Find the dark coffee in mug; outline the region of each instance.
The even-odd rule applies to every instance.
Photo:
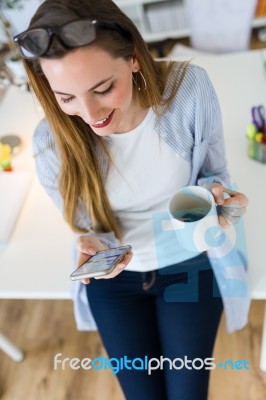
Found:
[[[201,201],[202,202],[202,206],[198,207],[190,208],[189,209],[177,210],[173,213],[174,218],[184,222],[194,222],[200,220],[206,216],[210,210],[210,206],[207,202]]]

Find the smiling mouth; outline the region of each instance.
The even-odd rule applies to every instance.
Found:
[[[111,121],[112,118],[115,110],[113,110],[107,117],[103,119],[98,121],[94,124],[92,124],[93,127],[100,128],[107,126]]]

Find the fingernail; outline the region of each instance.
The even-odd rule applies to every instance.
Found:
[[[217,203],[220,204],[224,202],[224,199],[221,197],[220,196],[217,200]]]

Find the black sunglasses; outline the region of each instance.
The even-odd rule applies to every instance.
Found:
[[[55,35],[59,38],[63,45],[69,48],[81,47],[92,43],[96,38],[96,27],[105,28],[116,31],[124,35],[129,36],[129,33],[120,28],[116,23],[105,21],[82,19],[69,22],[59,27],[36,28],[30,29],[19,34],[13,38],[14,42],[19,46],[21,54],[26,59],[31,60],[43,56],[48,50],[51,44],[53,35]]]

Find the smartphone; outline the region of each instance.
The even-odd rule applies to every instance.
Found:
[[[123,246],[100,251],[93,256],[91,256],[89,260],[84,263],[71,274],[70,277],[73,280],[79,280],[85,278],[89,278],[107,275],[107,274],[111,273],[116,266],[124,257],[128,253],[133,249],[130,245],[125,245],[127,246]]]

